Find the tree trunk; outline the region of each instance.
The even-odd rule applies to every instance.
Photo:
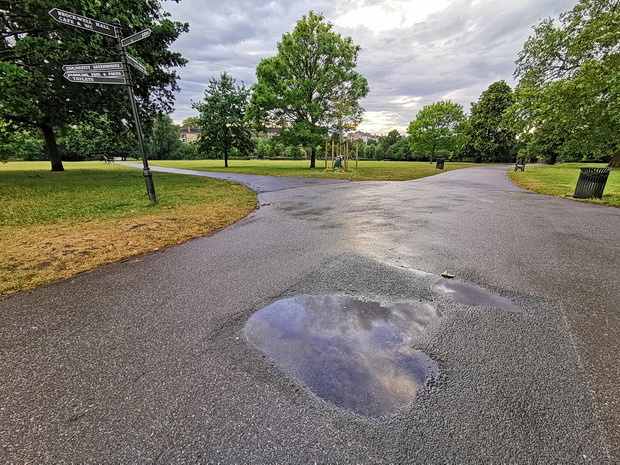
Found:
[[[613,168],[620,168],[620,149],[613,154],[611,159],[608,165],[608,167]]]
[[[313,147],[310,147],[311,160],[310,167],[311,168],[315,168],[316,164],[316,155],[315,151]]]
[[[46,146],[46,151],[51,162],[51,171],[64,171],[64,169],[61,158],[59,153],[53,128],[49,123],[45,123],[40,126],[40,128],[42,131],[44,138]]]
[[[228,168],[228,150],[226,150],[224,154],[225,166],[225,168]]]

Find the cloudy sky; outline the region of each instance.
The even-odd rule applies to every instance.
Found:
[[[248,86],[256,83],[255,68],[261,59],[275,55],[277,43],[284,34],[293,30],[297,21],[310,10],[324,14],[339,34],[352,37],[354,43],[362,47],[358,62],[358,70],[369,82],[370,94],[361,102],[366,111],[360,130],[376,133],[386,133],[394,128],[404,133],[409,123],[423,106],[439,100],[449,100],[462,104],[467,112],[470,106],[491,83],[503,79],[513,86],[514,61],[535,24],[548,17],[555,17],[577,4],[576,0],[299,0],[182,0],[179,4],[164,2],[164,8],[172,13],[172,19],[190,23],[190,32],[180,37],[171,47],[190,61],[186,67],[179,69],[181,91],[177,96],[173,119],[178,122],[197,113],[191,107],[191,102],[201,101],[210,77],[218,77],[224,70]]]

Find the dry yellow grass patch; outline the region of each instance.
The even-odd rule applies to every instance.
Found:
[[[235,201],[223,202],[213,205],[194,205],[171,208],[165,211],[131,218],[98,219],[85,222],[70,222],[21,227],[4,228],[0,258],[0,295],[30,288],[59,279],[66,278],[95,267],[140,255],[199,236],[210,233],[236,221],[252,211],[254,206],[241,206]]]

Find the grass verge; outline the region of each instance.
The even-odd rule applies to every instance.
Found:
[[[133,257],[215,231],[245,216],[256,207],[256,198],[250,190],[242,186],[221,180],[163,173],[153,173],[159,202],[156,206],[148,202],[144,180],[139,170],[100,162],[86,162],[64,163],[66,172],[50,172],[49,162],[10,162],[0,166],[0,296],[77,274],[101,265]]]
[[[536,192],[557,197],[572,198],[579,177],[580,167],[584,166],[593,167],[605,167],[605,164],[569,163],[560,165],[546,166],[526,166],[525,171],[520,172],[509,171],[509,177],[518,185],[526,189]],[[582,201],[620,207],[620,170],[612,170],[609,176],[603,195],[602,199],[577,199]]]
[[[422,178],[447,171],[475,166],[481,166],[481,164],[449,162],[445,162],[445,170],[436,170],[435,163],[421,162],[375,161],[360,161],[358,170],[354,168],[355,160],[349,162],[349,171],[325,171],[325,165],[324,160],[316,160],[316,168],[309,168],[309,160],[229,160],[229,168],[225,168],[222,160],[160,160],[149,162],[153,165],[194,170],[237,173],[244,174],[278,176],[305,177],[367,181],[377,180],[382,181],[403,181]],[[328,165],[331,169],[331,160]]]

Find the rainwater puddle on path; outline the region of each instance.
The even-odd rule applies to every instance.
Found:
[[[513,312],[522,312],[521,308],[517,306],[507,299],[476,286],[457,281],[448,280],[443,278],[437,281],[432,285],[432,289],[437,292],[448,297],[456,302],[470,306],[485,306],[494,307]]]
[[[393,413],[412,402],[418,389],[437,374],[437,364],[423,352],[411,349],[412,341],[419,338],[441,316],[438,310],[428,303],[414,302],[401,302],[385,306],[375,302],[364,301],[342,296],[318,296],[304,295],[278,301],[255,313],[246,323],[243,331],[249,342],[287,373],[319,397],[337,406],[367,417],[377,417]]]

